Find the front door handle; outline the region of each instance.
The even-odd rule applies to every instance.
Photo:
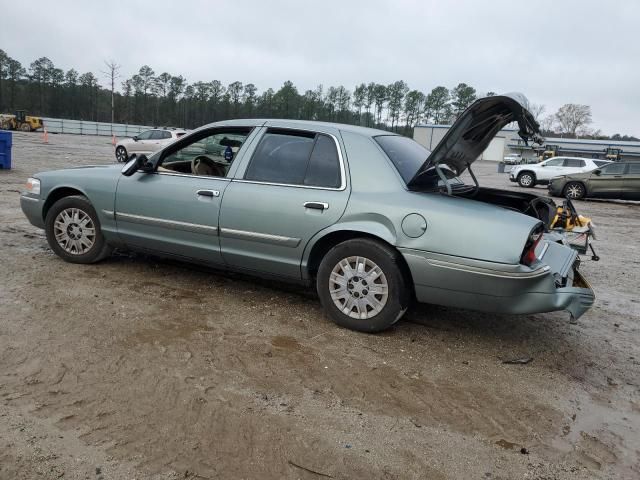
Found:
[[[198,196],[215,197],[219,197],[220,193],[219,191],[215,190],[199,190],[195,192]]]
[[[305,202],[303,207],[307,208],[319,210],[325,210],[329,208],[329,204],[324,202],[319,202],[312,201],[308,202]]]

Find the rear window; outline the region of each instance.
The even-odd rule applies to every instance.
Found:
[[[431,152],[415,141],[406,137],[391,135],[373,137],[392,162],[405,182],[408,183],[426,160]]]
[[[611,162],[606,161],[602,161],[594,160],[594,162],[596,166],[601,167]]]

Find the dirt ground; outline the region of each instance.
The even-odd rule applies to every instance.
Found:
[[[640,478],[640,268],[640,204],[594,201],[578,202],[581,212],[595,219],[601,262],[584,261],[582,269],[599,296],[593,309],[572,326],[567,313],[503,316],[424,305],[412,308],[403,322],[383,334],[367,335],[338,328],[325,317],[314,294],[303,289],[214,272],[148,257],[121,254],[94,266],[69,265],[52,254],[42,232],[29,224],[19,208],[19,193],[26,178],[35,172],[77,165],[114,162],[110,138],[51,135],[46,146],[38,134],[14,134],[14,170],[0,170],[0,479],[132,479],[349,478],[420,479],[563,479]],[[481,184],[518,189],[487,162],[475,167]],[[532,357],[528,364],[504,364],[503,360]]]

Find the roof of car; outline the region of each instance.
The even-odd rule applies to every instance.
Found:
[[[271,119],[234,119],[224,121],[216,122],[202,126],[201,128],[209,128],[217,126],[225,126],[252,127],[261,126],[268,122],[271,126],[296,129],[295,128],[305,129],[324,128],[332,128],[343,131],[351,132],[366,136],[393,135],[398,135],[396,133],[366,127],[332,122],[327,122],[303,120]]]

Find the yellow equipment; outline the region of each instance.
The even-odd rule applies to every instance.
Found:
[[[538,156],[539,160],[537,161],[541,162],[550,158],[554,157],[558,155],[558,146],[556,145],[548,145],[544,151]]]
[[[43,120],[39,117],[25,115],[25,110],[17,110],[14,115],[8,114],[4,114],[0,115],[0,129],[9,130],[19,130],[25,132],[36,131],[44,127]]]
[[[620,161],[621,159],[622,149],[618,148],[608,147],[605,151],[605,158],[606,160],[615,161]]]

